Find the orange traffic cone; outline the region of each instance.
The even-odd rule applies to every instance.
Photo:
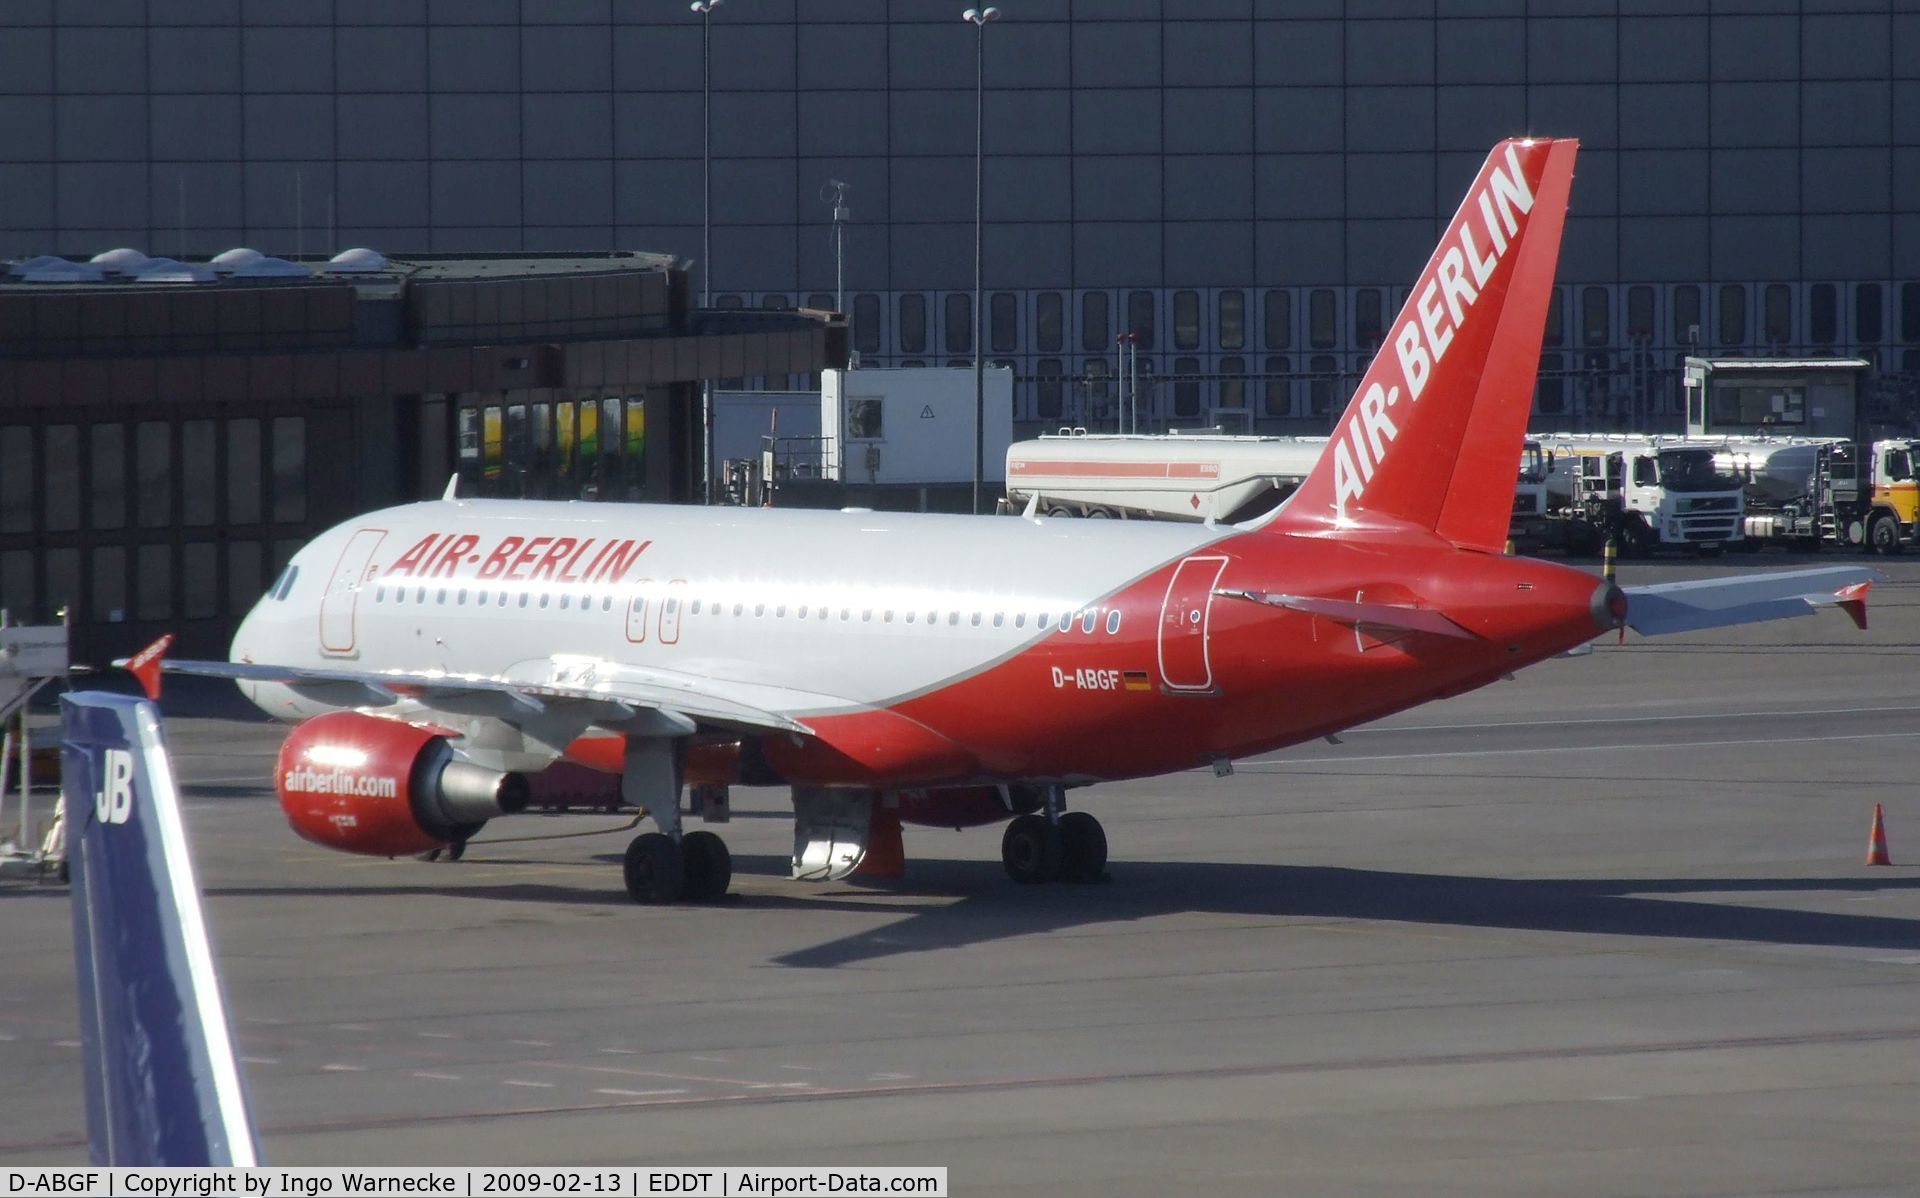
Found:
[[[855,877],[894,879],[905,877],[905,864],[901,822],[896,811],[885,807],[882,800],[876,797],[872,802],[866,855],[854,872]]]
[[[1882,805],[1876,802],[1870,833],[1866,862],[1868,866],[1886,866],[1892,864],[1888,850],[1884,826]]]

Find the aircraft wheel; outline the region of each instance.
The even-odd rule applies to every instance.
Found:
[[[1062,815],[1058,828],[1062,853],[1061,878],[1073,882],[1094,882],[1104,877],[1108,854],[1107,842],[1103,827],[1095,817],[1083,811],[1073,811]]]
[[[1056,881],[1061,874],[1062,838],[1059,831],[1040,815],[1030,813],[1017,817],[1008,824],[1002,843],[1003,863],[1010,877],[1018,883],[1029,884]]]
[[[623,862],[623,876],[628,893],[637,903],[650,904],[672,903],[680,897],[684,884],[683,859],[680,847],[662,833],[645,833],[636,837],[627,848]]]
[[[683,835],[680,847],[683,871],[682,899],[693,902],[716,902],[725,895],[730,885],[732,871],[730,853],[723,839],[710,831],[698,830]]]

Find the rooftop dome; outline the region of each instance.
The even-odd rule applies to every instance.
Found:
[[[211,258],[209,263],[216,271],[227,272],[259,262],[264,256],[259,251],[245,247],[237,247],[223,252]]]
[[[310,277],[312,272],[304,265],[282,258],[262,255],[250,250],[245,252],[255,254],[252,261],[221,268],[238,278]]]
[[[216,277],[215,271],[205,265],[184,263],[171,258],[160,257],[151,259],[146,267],[133,276],[136,281],[150,283],[192,283],[213,281]]]
[[[101,268],[88,264],[77,263],[53,256],[41,256],[15,265],[11,271],[26,282],[57,283],[99,282],[104,280],[106,274]]]
[[[124,275],[132,275],[147,267],[152,260],[145,254],[129,247],[120,247],[96,254],[89,263],[108,273]]]
[[[356,247],[341,252],[330,259],[325,268],[328,272],[341,273],[377,273],[389,269],[389,260],[377,251],[362,247]]]

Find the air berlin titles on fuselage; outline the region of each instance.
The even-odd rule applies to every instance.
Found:
[[[479,581],[551,581],[563,584],[616,584],[622,582],[652,541],[633,539],[561,536],[504,536],[483,550],[480,537],[471,533],[427,535],[409,548],[381,574],[381,579],[429,580],[439,578],[461,578]]]
[[[1406,399],[1416,402],[1502,257],[1516,241],[1522,221],[1535,202],[1515,145],[1508,145],[1505,168],[1491,167],[1486,185],[1476,192],[1415,291],[1392,338]],[[1346,522],[1348,501],[1360,500],[1398,430],[1387,412],[1402,399],[1403,389],[1373,379],[1333,440],[1335,504],[1339,521]],[[1488,243],[1483,256],[1472,218],[1475,208]],[[1385,374],[1388,360],[1384,354],[1375,360],[1374,374]]]

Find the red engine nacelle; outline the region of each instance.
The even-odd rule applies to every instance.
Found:
[[[344,851],[389,857],[422,852],[469,838],[491,817],[523,811],[529,802],[529,786],[523,775],[492,770],[457,759],[442,731],[352,712],[330,712],[309,720],[292,730],[279,752],[276,782],[281,804],[294,830],[305,839]]]
[[[983,785],[932,790],[903,790],[898,793],[897,815],[903,823],[957,829],[1005,822],[1014,816],[1035,811],[1042,805],[1043,797],[1039,788],[1025,785],[1000,786]]]

